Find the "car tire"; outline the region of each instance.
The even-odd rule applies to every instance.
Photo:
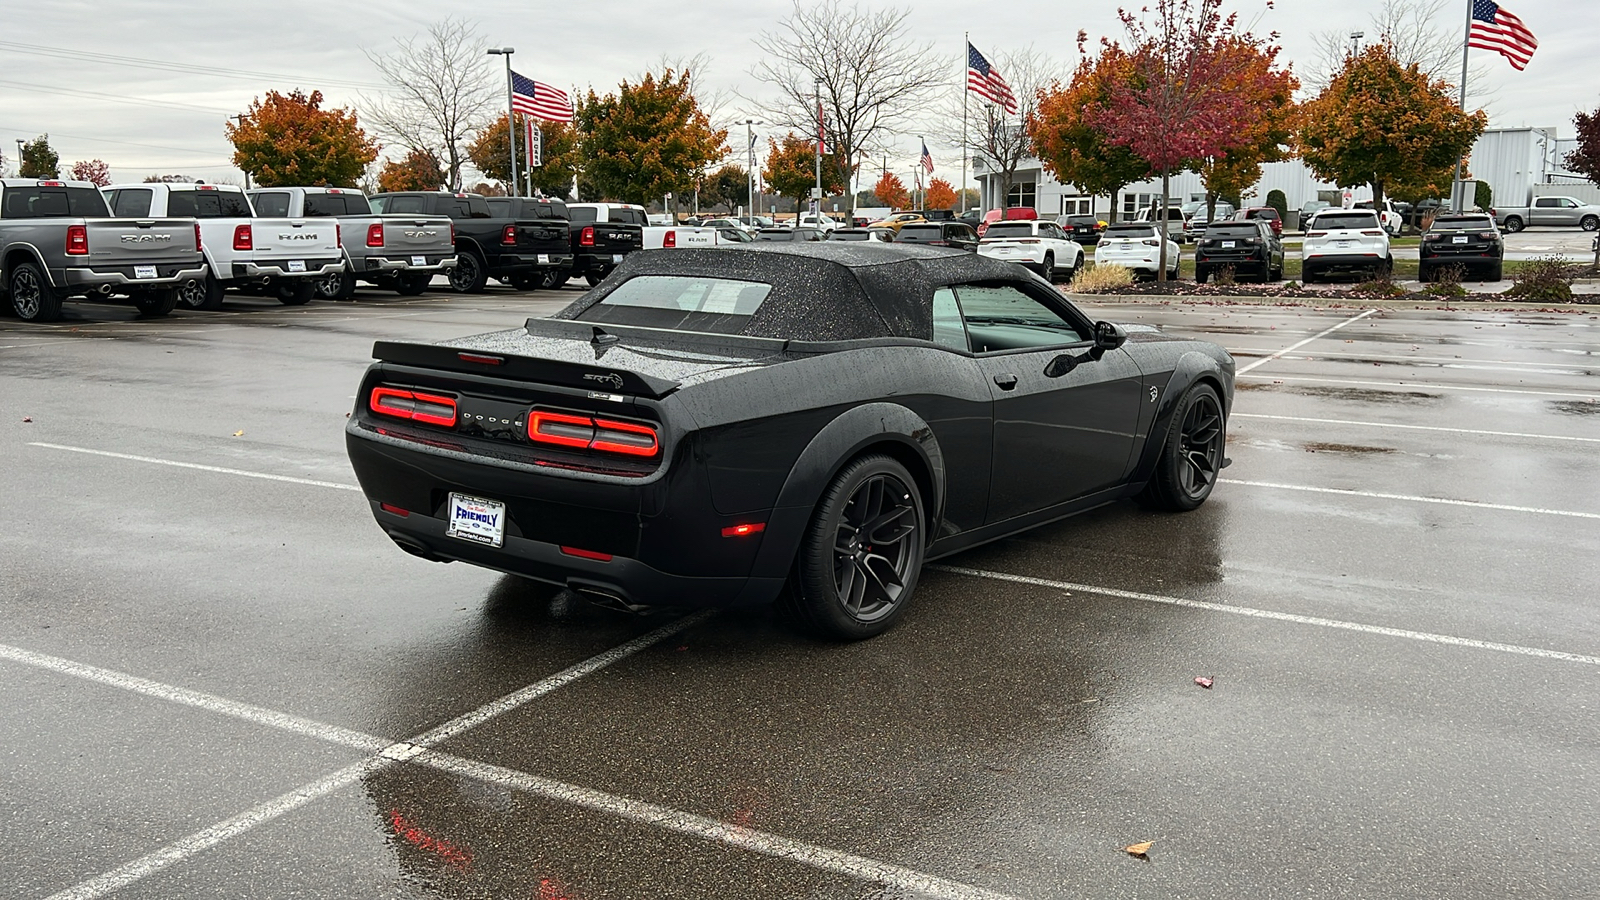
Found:
[[[1525,226],[1523,220],[1519,217],[1514,216],[1509,218],[1505,221],[1504,230],[1508,233],[1517,233],[1523,230]]]
[[[589,286],[593,287],[599,285],[609,272],[587,272],[584,277]]]
[[[540,285],[543,290],[557,290],[565,286],[571,276],[570,271],[558,269],[551,269],[544,274]]]
[[[457,265],[448,272],[448,280],[452,289],[460,293],[479,293],[483,291],[487,282],[487,264],[472,251],[459,253]]]
[[[1284,274],[1282,265],[1274,267],[1269,267],[1268,282],[1278,282],[1283,280]]]
[[[407,271],[398,274],[394,277],[393,288],[397,294],[408,297],[421,295],[429,290],[432,280],[432,273]]]
[[[1055,274],[1054,258],[1052,254],[1047,253],[1041,266],[1040,274],[1048,283],[1055,284]]]
[[[1488,271],[1488,274],[1485,280],[1489,282],[1500,282],[1504,279],[1503,262],[1494,264]]]
[[[1580,222],[1580,226],[1584,231],[1593,232],[1600,228],[1600,217],[1590,215],[1583,218]]]
[[[1141,496],[1150,506],[1171,511],[1188,511],[1199,507],[1212,492],[1223,465],[1226,439],[1226,422],[1219,396],[1209,384],[1199,383],[1189,388],[1175,409],[1160,450],[1155,469]]]
[[[1308,264],[1303,262],[1301,279],[1302,283],[1307,284],[1315,283],[1319,279],[1319,274],[1315,268]]]
[[[542,283],[542,277],[537,272],[512,275],[507,282],[514,289],[520,291],[529,291],[538,289]]]
[[[331,301],[348,301],[352,299],[356,288],[356,280],[354,274],[347,269],[342,269],[337,272],[317,279],[315,285],[315,293],[318,298]]]
[[[221,283],[208,272],[200,278],[184,286],[179,289],[180,302],[191,309],[216,310],[222,307],[224,296],[224,289]]]
[[[315,296],[316,285],[314,280],[309,278],[299,278],[282,281],[275,285],[274,294],[281,304],[288,306],[299,306],[307,304]]]
[[[140,316],[144,318],[157,318],[164,317],[171,313],[178,305],[180,296],[178,288],[168,288],[138,293],[133,298],[133,302]]]
[[[22,262],[13,268],[7,285],[13,312],[20,320],[32,322],[52,322],[59,319],[66,292],[51,286],[42,269],[35,262]]]
[[[1433,268],[1425,264],[1421,264],[1418,271],[1419,281],[1423,283],[1429,283],[1433,281],[1434,277],[1434,273]]]
[[[925,551],[925,514],[915,480],[901,463],[886,455],[868,455],[846,464],[823,493],[801,542],[785,596],[786,609],[801,626],[817,635],[840,640],[862,640],[885,632],[902,615],[916,587]]]
[[[1205,284],[1209,277],[1209,270],[1201,269],[1197,267],[1195,274],[1195,280],[1197,284]]]

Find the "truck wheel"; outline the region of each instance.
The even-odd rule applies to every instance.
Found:
[[[570,279],[571,275],[570,271],[562,269],[551,269],[544,274],[541,284],[542,288],[548,290],[557,290],[563,287]]]
[[[1195,274],[1195,279],[1197,284],[1205,284],[1209,276],[1209,270],[1197,267]]]
[[[599,285],[609,273],[605,272],[589,272],[584,276],[587,283],[592,287]]]
[[[208,272],[199,279],[179,289],[180,300],[184,305],[194,309],[215,310],[222,306],[224,291],[222,284]]]
[[[133,302],[141,317],[150,318],[157,318],[164,317],[174,310],[179,301],[179,290],[174,288],[138,293],[133,298]]]
[[[459,254],[457,265],[448,272],[448,279],[451,287],[459,293],[478,293],[484,290],[487,280],[487,266],[471,251]]]
[[[1505,223],[1504,228],[1507,233],[1516,233],[1522,231],[1524,227],[1524,221],[1519,217],[1513,216],[1508,218]]]
[[[1054,259],[1053,255],[1047,253],[1041,267],[1041,275],[1048,283],[1055,284],[1055,273]]]
[[[1600,217],[1590,215],[1583,218],[1580,223],[1581,230],[1592,232],[1600,228]]]
[[[317,279],[315,285],[315,293],[318,298],[333,301],[348,301],[353,297],[356,286],[356,280],[353,274],[345,268],[340,271]]]
[[[313,298],[315,291],[315,283],[313,279],[307,278],[301,278],[284,281],[276,285],[275,294],[280,303],[287,306],[296,306],[305,305]]]
[[[52,287],[37,264],[33,262],[25,262],[17,265],[12,271],[9,286],[12,309],[21,320],[34,322],[52,322],[60,318],[65,292]]]
[[[414,272],[408,271],[396,275],[394,281],[394,290],[402,296],[418,296],[428,291],[432,280],[432,274],[427,272]]]

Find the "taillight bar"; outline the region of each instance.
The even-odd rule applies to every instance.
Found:
[[[375,413],[428,424],[450,427],[456,425],[457,415],[456,398],[388,387],[375,387],[369,399],[369,408]]]
[[[69,255],[87,255],[89,251],[86,226],[81,224],[73,224],[68,227],[66,239],[65,253]]]
[[[201,228],[199,223],[197,220],[194,224],[195,248],[197,252],[203,252],[203,244]]]
[[[509,224],[504,227],[501,241],[502,245],[509,246],[513,246],[517,243],[516,238],[516,225]]]
[[[663,248],[676,248],[676,235],[675,230],[668,230],[663,237]]]
[[[580,233],[580,246],[589,247],[595,246],[595,230],[593,226],[585,226]]]
[[[529,413],[527,437],[533,442],[633,456],[654,457],[660,450],[659,436],[655,427],[647,424],[606,419],[578,414],[536,409]]]
[[[248,251],[253,249],[253,235],[252,226],[248,224],[241,224],[235,227],[233,238],[233,249],[237,251]]]

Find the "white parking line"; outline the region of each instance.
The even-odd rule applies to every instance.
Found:
[[[1523,395],[1566,397],[1600,400],[1600,394],[1593,393],[1550,391],[1470,386],[1429,382],[1397,382],[1277,375],[1250,375],[1249,378],[1277,382],[1304,382],[1339,385],[1393,387],[1398,387],[1425,391],[1446,390]]]
[[[137,677],[1,644],[0,659],[6,659],[324,740],[374,753],[365,759],[170,844],[115,869],[51,896],[48,900],[97,900],[134,882],[334,792],[395,762],[411,762],[454,775],[463,775],[607,815],[724,844],[734,848],[799,863],[829,872],[945,900],[1017,900],[1010,896],[900,866],[654,804],[428,749],[427,744],[440,742],[639,651],[710,617],[710,611],[688,616],[506,696],[409,741],[390,742],[385,739]]]
[[[1340,322],[1314,335],[1281,350],[1238,369],[1236,375],[1242,375],[1254,369],[1349,325],[1377,312],[1377,309],[1368,309],[1355,316]]]
[[[357,485],[309,479],[193,463],[42,442],[30,442],[28,446],[59,450],[139,462],[268,480],[357,492],[361,490]]]
[[[1329,424],[1439,432],[1500,437],[1523,438],[1544,440],[1600,443],[1600,438],[1497,431],[1362,421],[1232,412],[1229,419],[1250,418],[1268,420]]]
[[[1600,519],[1600,513],[1596,513],[1501,504],[1454,499],[1347,489],[1330,488],[1249,480],[1224,479],[1219,479],[1219,484],[1259,487],[1302,492],[1446,505],[1577,518]]]
[[[1120,598],[1284,622],[1392,637],[1415,641],[1470,648],[1596,666],[1600,666],[1600,657],[1554,650],[1373,625],[1145,593],[940,564],[929,564],[929,569],[968,576]]]

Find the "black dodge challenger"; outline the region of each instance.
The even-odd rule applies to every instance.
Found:
[[[955,250],[880,244],[780,244],[630,254],[608,279],[550,319],[529,319],[524,327],[435,344],[377,343],[346,432],[352,465],[380,526],[403,550],[433,561],[464,561],[575,590],[614,605],[730,606],[784,601],[801,623],[823,634],[854,640],[884,632],[908,606],[924,562],[1135,494],[1161,509],[1191,510],[1208,498],[1222,466],[1235,363],[1221,346],[1089,319],[1046,282],[1013,264]]]

